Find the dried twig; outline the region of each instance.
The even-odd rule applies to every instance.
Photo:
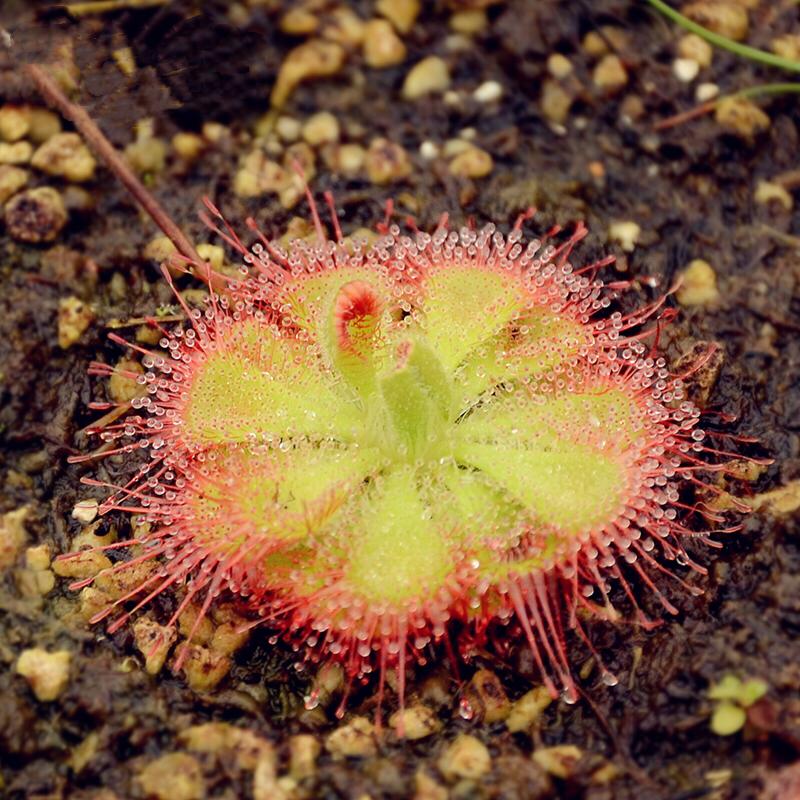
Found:
[[[156,7],[167,4],[168,0],[87,0],[84,2],[78,2],[68,3],[63,6],[71,16],[83,16],[106,13],[121,10]]]
[[[24,68],[47,102],[59,110],[61,114],[72,122],[93,149],[108,167],[119,179],[135,199],[161,230],[173,243],[181,255],[196,264],[201,264],[205,261],[198,255],[193,245],[155,198],[145,187],[89,115],[81,106],[70,101],[47,72],[40,65],[30,64]]]
[[[800,92],[800,83],[795,82],[789,83],[779,83],[761,84],[743,89],[733,93],[721,96],[701,104],[691,109],[661,120],[654,126],[654,130],[662,130],[670,128],[699,117],[711,112],[723,101],[730,98],[741,98],[746,99],[768,95],[796,94]]]

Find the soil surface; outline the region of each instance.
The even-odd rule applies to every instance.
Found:
[[[507,226],[530,204],[539,208],[535,229],[585,218],[591,232],[579,255],[587,263],[610,251],[618,260],[603,273],[608,281],[632,281],[621,306],[642,305],[668,290],[693,259],[704,259],[715,272],[717,296],[697,304],[667,300],[679,313],[660,338],[671,363],[718,344],[722,357],[692,380],[724,447],[775,461],[732,492],[753,497],[787,486],[782,503],[763,502],[718,549],[694,548],[709,576],[685,575],[704,594],[694,597],[676,585],[669,595],[680,612],[650,632],[631,624],[587,623],[591,639],[620,684],[604,686],[585,647],[570,640],[583,697],[574,705],[554,701],[524,731],[511,733],[502,718],[490,723],[478,697],[474,713],[458,713],[473,669],[491,671],[512,702],[537,685],[536,673],[521,647],[507,662],[478,658],[459,685],[442,664],[414,673],[407,691],[408,703],[425,702],[444,726],[434,736],[409,743],[385,730],[375,751],[343,759],[327,745],[329,735],[357,714],[371,720],[373,685],[358,692],[339,721],[336,685],[330,702],[308,712],[302,700],[316,676],[294,670],[296,654],[258,629],[235,655],[220,682],[200,688],[166,668],[150,676],[129,627],[111,635],[86,624],[68,578],[49,579],[29,549],[46,543],[51,557],[69,550],[85,525],[71,514],[77,501],[104,495],[79,483],[85,474],[111,480],[126,469],[120,462],[69,465],[66,458],[96,447],[81,431],[98,416],[87,403],[107,397],[107,380],[86,374],[90,361],[117,363],[125,351],[106,337],[112,329],[133,338],[147,315],[171,319],[179,311],[146,246],[159,234],[104,165],[82,184],[22,164],[30,186],[58,188],[70,218],[48,241],[29,241],[20,225],[49,238],[52,219],[0,223],[0,507],[4,535],[21,525],[26,537],[0,577],[0,796],[11,798],[399,798],[751,798],[787,800],[800,797],[800,542],[793,488],[800,475],[800,211],[797,207],[799,109],[793,94],[758,102],[767,119],[751,131],[708,114],[659,130],[658,122],[694,107],[699,83],[714,83],[723,94],[788,77],[719,50],[690,83],[676,77],[674,65],[683,32],[635,0],[431,2],[401,36],[407,54],[395,64],[371,69],[352,41],[336,74],[302,82],[270,116],[270,92],[291,49],[321,33],[343,4],[307,3],[317,31],[296,34],[285,13],[300,6],[289,2],[186,2],[72,17],[49,4],[5,3],[2,22],[14,43],[0,48],[0,103],[45,106],[18,65],[30,59],[48,64],[121,150],[132,144],[134,126],[147,117],[165,152],[143,166],[144,181],[194,242],[214,241],[196,216],[203,195],[211,196],[230,221],[253,216],[271,238],[308,219],[307,206],[267,189],[247,197],[236,186],[246,155],[259,148],[280,163],[298,124],[324,109],[337,117],[341,141],[367,148],[379,136],[405,149],[412,169],[385,184],[337,167],[335,148],[313,144],[313,192],[334,191],[345,233],[381,220],[386,199],[426,230],[446,211],[456,226],[470,219]],[[768,688],[739,731],[725,737],[712,732],[709,688],[727,675],[763,681]],[[36,647],[71,653],[67,683],[52,701],[39,700],[16,668],[21,652]],[[767,49],[778,36],[800,33],[797,3],[762,0],[749,10],[748,44]],[[210,721],[252,732],[272,765],[255,771],[229,727],[227,744],[194,746],[185,732]],[[467,733],[487,747],[491,763],[475,777],[447,775],[439,760],[458,735]],[[412,64],[434,54],[448,63],[450,87],[415,101],[400,91]],[[492,156],[488,175],[452,174],[452,158],[465,142]],[[616,55],[624,76],[614,85],[597,76],[599,62]],[[112,513],[93,533],[125,536],[131,521]],[[180,154],[173,136],[182,131],[196,134],[202,151],[195,157]],[[64,300],[89,320],[74,338],[65,327]],[[305,772],[297,766],[297,750],[322,744],[317,761]],[[627,247],[612,225],[635,222],[639,236]],[[472,94],[489,80],[499,83],[503,96],[481,100]],[[366,22],[377,13],[366,0],[345,6]],[[562,122],[551,93],[555,81],[568,101]],[[763,180],[784,190],[767,203],[757,190]],[[454,21],[455,9],[486,7]],[[657,602],[646,599],[651,616],[662,616]],[[203,288],[184,276],[182,290]],[[553,79],[563,61],[573,70]],[[555,766],[535,753],[561,758]]]

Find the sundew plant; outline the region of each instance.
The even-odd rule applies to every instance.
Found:
[[[200,607],[194,628],[222,594],[234,595],[252,618],[295,645],[300,661],[340,661],[351,682],[377,673],[381,695],[387,670],[396,669],[401,703],[409,664],[449,654],[457,663],[496,641],[523,637],[551,694],[577,699],[570,647],[592,647],[583,622],[589,616],[618,619],[611,597],[623,599],[627,614],[648,625],[641,598],[653,594],[667,612],[676,612],[662,587],[669,582],[688,592],[699,592],[680,575],[705,570],[686,554],[688,538],[709,542],[709,521],[719,521],[690,498],[722,451],[707,447],[697,408],[655,347],[654,323],[665,298],[626,316],[612,308],[613,293],[597,276],[610,259],[577,269],[570,259],[586,228],[524,241],[525,214],[506,236],[491,225],[450,230],[445,217],[431,234],[385,225],[374,244],[345,241],[333,213],[335,240],[328,240],[312,199],[318,241],[279,248],[247,220],[258,241],[247,247],[211,204],[208,222],[244,259],[238,279],[209,275],[210,296],[203,311],[184,306],[188,322],[163,331],[160,347],[152,350],[118,339],[142,354],[144,394],[97,431],[106,453],[145,454],[144,462],[131,483],[116,487],[100,509],[135,512],[146,527],[127,543],[132,555],[109,568],[117,572],[151,560],[157,566],[135,588],[93,619],[112,618],[112,631],[161,593],[184,585],[171,625],[191,603]],[[595,653],[605,682],[617,682]],[[95,363],[93,372],[107,376],[113,368]]]

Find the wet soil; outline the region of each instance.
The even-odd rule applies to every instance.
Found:
[[[756,183],[797,170],[799,111],[795,99],[774,98],[765,107],[771,127],[750,139],[722,131],[711,114],[657,133],[656,122],[694,105],[694,89],[672,75],[677,31],[636,1],[565,2],[512,0],[488,8],[489,26],[460,51],[447,53],[449,8],[445,2],[430,3],[405,38],[409,58],[397,67],[366,71],[356,54],[331,78],[304,84],[293,93],[283,113],[302,119],[319,110],[331,110],[353,142],[384,136],[406,147],[415,165],[410,176],[388,187],[336,176],[321,166],[311,188],[334,190],[346,231],[377,222],[388,197],[426,229],[446,210],[456,224],[471,219],[509,225],[520,210],[537,204],[542,227],[583,217],[592,231],[580,255],[588,262],[609,251],[619,256],[606,278],[634,282],[622,304],[643,304],[668,288],[693,257],[707,259],[716,271],[721,299],[714,305],[683,309],[661,339],[672,362],[693,348],[719,344],[725,357],[705,405],[736,420],[710,424],[761,444],[725,443],[776,459],[745,491],[757,494],[800,479],[800,299],[800,210],[754,202]],[[672,591],[679,613],[651,632],[632,625],[588,624],[592,641],[621,681],[608,688],[587,668],[578,704],[552,703],[532,736],[459,715],[455,681],[439,712],[445,729],[431,739],[408,744],[387,733],[375,757],[337,761],[323,750],[314,775],[302,783],[303,796],[325,798],[412,798],[420,768],[444,786],[436,767],[438,756],[459,732],[469,732],[488,746],[493,767],[481,780],[448,786],[453,798],[778,798],[791,800],[800,767],[800,543],[797,516],[757,511],[717,550],[694,550],[710,574],[687,579],[705,590],[699,598]],[[216,719],[246,727],[274,743],[284,766],[290,735],[309,731],[321,737],[341,723],[329,711],[308,717],[301,702],[309,678],[294,673],[292,652],[257,635],[236,656],[232,671],[214,691],[199,695],[166,669],[153,678],[142,670],[129,630],[111,636],[68,621],[74,598],[62,580],[43,598],[25,597],[11,568],[0,582],[0,794],[9,798],[143,798],[136,776],[150,759],[181,748],[176,735],[189,726]],[[173,302],[144,246],[156,233],[108,171],[101,168],[56,244],[33,245],[13,240],[0,226],[0,513],[28,506],[28,544],[49,543],[54,554],[65,551],[80,525],[69,515],[76,501],[93,494],[78,483],[87,467],[67,465],[66,457],[89,447],[80,431],[94,418],[86,403],[104,396],[103,382],[86,376],[91,360],[115,362],[122,352],[105,337],[113,320],[139,319]],[[182,4],[71,20],[60,12],[11,4],[3,11],[15,48],[0,52],[0,102],[39,102],[17,65],[25,58],[44,59],[55,41],[71,39],[80,77],[75,95],[120,147],[130,143],[132,123],[149,115],[163,138],[214,119],[227,125],[222,138],[188,169],[173,158],[149,183],[170,214],[196,242],[208,238],[196,216],[201,196],[209,194],[232,221],[253,215],[271,237],[306,208],[284,209],[274,194],[243,201],[231,188],[280,64],[297,40],[278,31],[281,3],[260,4],[234,24],[225,3]],[[708,688],[726,674],[763,679],[769,688],[742,732],[724,737],[711,733]],[[38,703],[13,666],[21,650],[36,646],[73,652],[70,684],[56,702]],[[607,24],[625,31],[628,85],[612,96],[592,84],[593,61],[581,44],[584,34]],[[466,128],[496,160],[492,173],[479,181],[453,177],[441,160],[425,161],[418,153],[422,141],[445,142]],[[447,56],[460,102],[403,101],[398,90],[411,63],[432,52]],[[556,51],[570,58],[581,87],[564,127],[548,122],[539,105],[547,58]],[[800,31],[800,13],[794,3],[761,3],[751,14],[750,44],[765,47],[777,34]],[[702,77],[727,92],[781,77],[719,51]],[[250,797],[251,776],[209,756],[202,760],[205,797]],[[59,299],[72,295],[95,307],[95,321],[77,343],[63,350],[56,339]],[[547,779],[530,758],[534,748],[572,743],[584,754],[563,778]],[[512,699],[532,686],[533,672],[521,654],[506,664],[477,660],[498,674]],[[643,231],[632,253],[607,240],[610,222],[634,220]],[[499,80],[506,92],[499,105],[475,102],[469,92],[486,80]],[[133,77],[122,74],[110,53],[129,45],[139,66]],[[412,679],[407,693],[413,699],[438,671],[435,666]],[[604,784],[595,776],[600,757],[617,766],[617,776]],[[76,747],[95,733],[89,759],[75,760]],[[352,704],[370,714],[369,686]],[[573,641],[578,672],[590,654]],[[373,4],[358,1],[351,6],[367,19]],[[112,519],[124,535],[128,521]]]

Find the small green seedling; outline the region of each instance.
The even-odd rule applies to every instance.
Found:
[[[708,697],[716,703],[710,722],[710,726],[713,732],[720,736],[731,736],[743,728],[747,719],[747,709],[764,696],[767,692],[769,687],[765,682],[759,679],[749,679],[744,682],[734,675],[726,674],[719,682],[711,685],[708,692]]]
[[[645,0],[653,7],[662,14],[689,32],[700,37],[714,46],[759,64],[795,73],[800,72],[800,61],[752,47],[719,34],[706,28],[677,11],[662,0]],[[656,126],[659,130],[684,122],[713,110],[724,100],[732,98],[746,99],[774,95],[800,93],[800,82],[771,82],[744,88],[729,94],[721,95],[688,111],[662,121]]]

